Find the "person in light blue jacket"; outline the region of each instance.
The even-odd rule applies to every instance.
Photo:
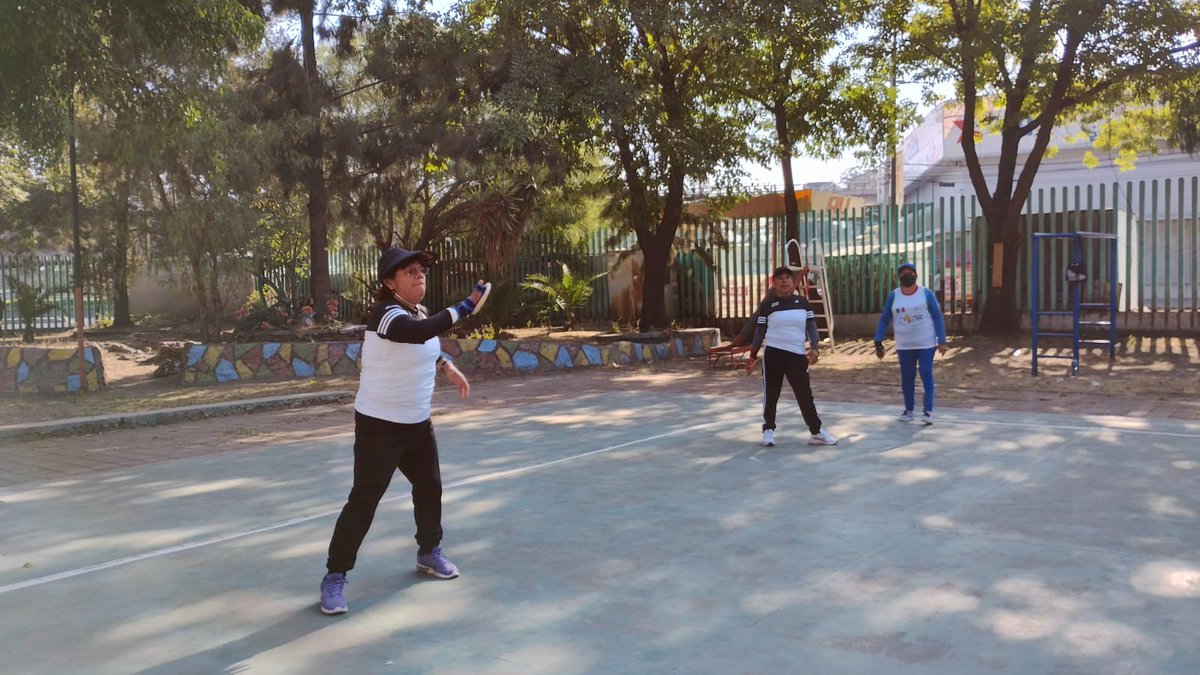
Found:
[[[944,353],[946,349],[946,337],[945,324],[941,309],[933,291],[918,284],[916,265],[905,261],[897,269],[900,286],[890,292],[885,301],[874,338],[876,355],[881,360],[884,355],[883,341],[889,325],[893,325],[895,347],[900,365],[904,410],[897,420],[908,422],[914,420],[915,400],[915,380],[919,369],[923,390],[923,413],[920,420],[927,425],[932,424],[935,388],[933,373],[933,362],[935,351]]]

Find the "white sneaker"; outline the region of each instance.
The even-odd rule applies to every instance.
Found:
[[[905,410],[902,414],[897,417],[897,421],[905,422],[909,422],[913,421],[914,417],[912,410]]]
[[[927,426],[933,424],[933,416],[931,411],[927,411],[922,414],[921,420],[922,424]]]
[[[773,433],[772,429],[763,430],[762,445],[766,447],[774,447],[775,445]]]
[[[809,445],[836,445],[839,441],[830,435],[823,429],[816,434],[811,435],[809,441]]]

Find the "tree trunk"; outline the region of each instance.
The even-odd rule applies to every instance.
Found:
[[[669,242],[664,242],[657,236],[644,237],[639,233],[638,239],[644,257],[643,272],[642,308],[639,329],[642,333],[669,328],[665,302],[665,291],[668,279],[669,259],[671,247]]]
[[[324,148],[321,125],[321,103],[318,99],[320,84],[315,55],[315,42],[312,5],[307,5],[300,12],[302,23],[302,46],[304,67],[306,75],[305,112],[312,126],[307,145],[311,163],[305,173],[305,182],[308,193],[308,212],[310,228],[310,290],[317,320],[325,320],[327,312],[326,304],[331,292],[328,255],[329,197],[324,175]]]
[[[200,318],[203,337],[208,342],[212,337],[208,317],[210,313],[201,254],[191,253],[189,257],[189,264],[192,278],[193,290],[200,305]]]
[[[779,156],[782,170],[785,212],[785,240],[800,240],[798,217],[798,206],[796,198],[793,174],[790,132],[787,121],[785,102],[782,98],[774,101],[773,110],[779,148]],[[794,266],[799,266],[802,262],[798,259],[792,259],[793,254],[798,255],[798,251],[793,253],[792,248],[787,248],[788,263]]]
[[[208,257],[209,264],[208,291],[210,300],[209,329],[210,333],[219,338],[223,330],[225,306],[220,290],[220,261],[218,256],[210,250]]]
[[[978,330],[984,335],[1011,336],[1020,333],[1020,322],[1016,292],[1019,269],[1018,260],[1025,237],[1021,225],[1019,213],[1012,213],[1008,199],[993,197],[993,207],[985,214],[988,225],[988,246],[984,257],[987,261],[983,283],[991,286],[996,265],[995,254],[1000,253],[1000,288],[988,288],[987,300],[982,308]]]
[[[130,183],[129,176],[122,183],[120,195],[121,203],[117,213],[112,273],[114,292],[114,328],[129,328],[133,326],[130,313],[129,294],[129,271],[130,207],[129,203]]]

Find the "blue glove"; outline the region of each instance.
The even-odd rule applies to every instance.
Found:
[[[481,280],[473,287],[472,292],[469,296],[453,306],[461,319],[475,314],[482,310],[484,304],[491,290],[491,284]]]

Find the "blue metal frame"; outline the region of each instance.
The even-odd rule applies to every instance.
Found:
[[[1117,234],[1085,232],[1069,233],[1032,233],[1031,333],[1032,375],[1038,375],[1038,358],[1070,359],[1072,376],[1078,373],[1080,344],[1109,346],[1109,359],[1115,359],[1117,298]],[[1082,260],[1082,240],[1087,239],[1108,241],[1110,249],[1109,262],[1110,297],[1108,303],[1081,303],[1081,282],[1071,282],[1072,311],[1040,311],[1040,278],[1039,241],[1045,239],[1070,239],[1072,243],[1071,259],[1074,264]],[[1073,347],[1071,356],[1041,355],[1038,350],[1039,337],[1071,337]],[[1072,316],[1072,333],[1044,332],[1039,329],[1039,319],[1044,316]],[[1109,309],[1108,321],[1081,321],[1081,310]],[[1108,328],[1109,337],[1105,339],[1080,339],[1081,327],[1098,328]]]

